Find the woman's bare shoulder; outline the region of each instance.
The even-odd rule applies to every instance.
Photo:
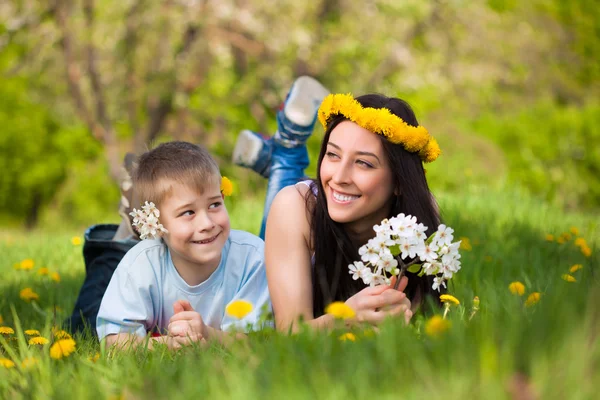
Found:
[[[294,227],[296,231],[300,231],[304,235],[305,239],[309,239],[310,219],[310,210],[306,207],[310,207],[310,200],[307,204],[307,198],[310,188],[304,184],[296,184],[284,188],[279,191],[274,200],[269,211],[269,222],[274,222],[277,224],[283,224]]]

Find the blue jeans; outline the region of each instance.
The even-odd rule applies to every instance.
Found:
[[[284,187],[295,184],[304,178],[304,171],[309,164],[308,152],[305,144],[298,147],[285,147],[274,140],[272,154],[269,179],[267,189],[262,223],[261,224],[260,236],[264,241],[265,237],[266,222],[271,205],[277,193]]]

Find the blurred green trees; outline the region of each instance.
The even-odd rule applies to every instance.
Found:
[[[444,156],[431,168],[433,189],[459,190],[464,184],[509,181],[565,206],[597,208],[600,204],[600,157],[592,144],[598,137],[598,103],[600,68],[598,63],[600,12],[592,0],[565,2],[557,0],[464,2],[435,0],[373,0],[362,2],[323,0],[317,2],[224,0],[217,2],[191,0],[66,1],[12,0],[0,9],[0,121],[3,131],[0,140],[0,159],[5,172],[0,179],[2,218],[34,225],[41,211],[45,221],[66,220],[84,225],[112,211],[119,195],[115,185],[125,151],[142,151],[153,142],[174,138],[202,143],[213,151],[227,174],[238,180],[243,192],[259,192],[264,185],[260,179],[228,163],[237,132],[244,128],[273,132],[274,112],[295,76],[312,74],[336,92],[380,92],[405,98],[413,105],[420,121],[443,143]],[[317,136],[309,144],[314,152],[320,140]]]

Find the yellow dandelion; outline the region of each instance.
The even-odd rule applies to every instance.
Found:
[[[15,363],[11,360],[6,358],[0,358],[0,366],[1,366],[8,369],[8,368],[12,368],[15,367]]]
[[[561,234],[561,237],[566,241],[570,241],[572,237],[570,233],[566,232],[565,232]]]
[[[29,330],[25,330],[24,333],[29,336],[40,336],[40,332],[38,330],[32,329],[27,329]]]
[[[224,176],[223,176],[221,180],[221,193],[225,196],[231,196],[233,192],[233,184],[230,179]]]
[[[29,339],[28,344],[31,345],[45,345],[49,343],[49,340],[41,336],[37,336]]]
[[[550,234],[546,234],[545,239],[546,241],[553,242],[555,238],[554,239],[554,235]]]
[[[584,256],[589,258],[591,255],[592,254],[592,250],[586,245],[585,246],[581,246],[581,251]]]
[[[332,315],[336,318],[341,319],[347,319],[354,318],[356,314],[354,310],[349,306],[343,302],[337,301],[339,302],[334,302],[328,305],[325,310],[326,313]]]
[[[72,245],[77,246],[81,245],[82,244],[82,240],[79,236],[75,236],[71,238],[71,241]]]
[[[356,341],[356,337],[353,333],[349,332],[342,334],[338,339],[342,341],[352,341],[352,342]]]
[[[13,328],[6,326],[0,326],[0,334],[4,334],[8,335],[10,334],[14,334],[14,332]]]
[[[563,244],[565,243],[565,239],[561,236],[557,238],[556,241],[559,244]]]
[[[90,356],[89,355],[88,360],[95,363],[100,357],[100,355],[97,351],[97,353],[94,354],[96,355]]]
[[[44,276],[49,274],[49,269],[46,267],[41,267],[37,272],[38,275]]]
[[[39,360],[34,357],[26,357],[21,363],[21,367],[24,369],[29,369],[37,365]]]
[[[539,302],[541,295],[539,292],[532,292],[527,298],[525,302],[526,307],[527,306],[531,306]]]
[[[28,287],[20,291],[20,298],[28,302],[32,300],[39,300],[39,295],[30,288]]]
[[[1,314],[0,317],[0,323],[1,325],[4,321],[3,317],[2,316]]]
[[[525,293],[525,287],[522,282],[516,281],[511,283],[510,283],[508,288],[512,294],[515,294],[521,296]]]
[[[573,273],[583,268],[582,264],[574,264],[576,265],[571,266],[569,270],[570,273]]]
[[[53,272],[50,276],[51,280],[57,283],[59,283],[61,280],[60,274],[57,272]]]
[[[473,309],[475,310],[479,310],[480,304],[480,298],[477,296],[476,295],[473,299]]]
[[[581,247],[586,246],[587,248],[587,243],[585,239],[581,237],[577,237],[579,238],[575,239],[574,244],[579,247]]]
[[[252,311],[253,307],[252,303],[245,300],[236,300],[226,306],[226,313],[231,316],[238,319],[242,318]]]
[[[470,239],[467,237],[460,237],[461,245],[460,243],[460,248],[461,250],[470,251],[472,250],[472,245]]]
[[[50,350],[50,354],[51,358],[56,359],[60,359],[64,357],[68,357],[71,354],[76,350],[76,342],[72,339],[61,339],[56,342],[51,346]]]
[[[576,278],[569,274],[564,274],[560,277],[564,280],[571,283],[576,282]]]
[[[574,235],[577,236],[579,235],[579,231],[577,227],[573,226],[570,228],[570,232]]]
[[[425,327],[425,333],[429,336],[435,338],[439,337],[449,329],[451,325],[450,321],[443,319],[440,315],[435,315],[426,322]]]
[[[34,266],[35,262],[31,259],[25,259],[20,262],[20,269],[27,270],[31,270]]]
[[[72,338],[70,334],[66,331],[65,330],[53,329],[55,339],[70,339]]]
[[[460,304],[459,300],[455,297],[451,295],[447,294],[443,294],[439,296],[440,301],[443,303],[453,304],[458,305]]]

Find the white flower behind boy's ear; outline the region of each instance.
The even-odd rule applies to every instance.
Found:
[[[160,237],[168,232],[159,221],[160,212],[153,202],[146,201],[140,210],[134,209],[130,214],[133,218],[132,224],[138,232],[141,240],[148,239],[154,239]]]

